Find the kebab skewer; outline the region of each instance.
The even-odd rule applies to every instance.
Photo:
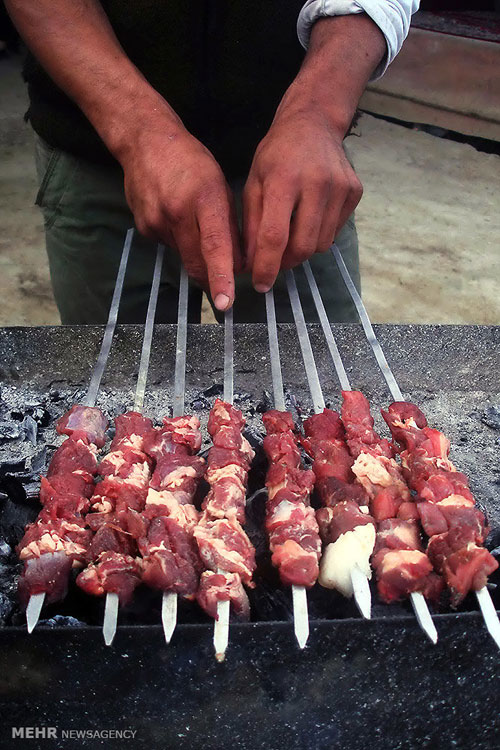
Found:
[[[374,331],[364,304],[352,280],[338,248],[334,243],[330,249],[337,264],[345,284],[352,298],[358,312],[365,334],[395,403],[402,404],[406,403],[396,380],[390,368],[383,351]],[[475,592],[487,628],[496,643],[500,646],[500,622],[487,587],[484,585]],[[421,430],[423,424],[421,420]]]
[[[286,585],[291,585],[294,616],[294,630],[300,649],[305,648],[309,635],[309,624],[307,600],[307,590],[316,582],[319,570],[318,563],[321,551],[318,525],[309,501],[314,482],[314,473],[302,469],[299,446],[292,415],[286,409],[282,377],[273,290],[266,292],[266,311],[275,409],[264,413],[263,419],[267,434],[262,445],[269,461],[266,482],[268,497],[266,504],[266,529],[268,533],[273,565],[278,567],[281,580]]]
[[[333,362],[343,393],[347,395],[352,389],[340,355],[323,303],[320,293],[308,262],[303,265],[314,302]],[[424,597],[422,593],[418,591],[408,592],[418,623],[434,644],[437,639],[437,633]],[[389,446],[371,432],[371,439],[380,443],[379,450],[383,453],[391,452]],[[404,484],[392,482],[390,472],[386,478],[393,486],[392,493],[405,491]],[[434,581],[435,586],[428,586],[428,590],[433,594],[437,593],[438,583]],[[379,515],[375,503],[374,514],[374,521],[383,520]],[[412,539],[416,545],[418,537],[414,534]],[[377,544],[379,547],[383,537],[379,536]],[[392,468],[392,472],[397,474],[399,470]],[[387,498],[388,493],[383,493],[382,498]],[[368,406],[368,419],[371,419]],[[373,487],[367,486],[373,493]],[[382,556],[378,555],[377,563]],[[386,532],[388,528],[380,530]],[[374,426],[372,422],[370,429]]]
[[[76,405],[59,420],[56,428],[59,433],[68,436],[52,457],[47,476],[41,479],[40,500],[43,507],[36,522],[29,526],[18,547],[18,554],[25,563],[19,582],[20,598],[28,603],[26,612],[28,632],[32,632],[38,621],[44,602],[52,603],[65,597],[71,568],[83,566],[91,534],[84,519],[94,487],[98,450],[104,445],[107,420],[99,409],[95,408],[95,403],[112,344],[123,286],[133,235],[132,229],[127,232],[123,248],[107,322],[98,358],[94,367],[85,400],[83,405]]]
[[[164,252],[164,245],[158,244],[154,272],[145,325],[133,411],[119,417],[115,421],[117,431],[109,453],[99,466],[99,472],[104,478],[94,495],[93,512],[87,518],[97,530],[90,548],[91,563],[78,575],[77,584],[87,593],[99,596],[106,595],[103,629],[103,634],[106,645],[112,644],[116,631],[119,604],[128,602],[141,579],[141,565],[136,553],[135,534],[131,531],[135,513],[140,513],[143,509],[151,475],[151,461],[144,451],[144,437],[152,428],[152,422],[141,416],[144,401],[154,325]]]
[[[314,457],[313,469],[320,498],[325,506],[356,499],[363,510],[358,510],[355,516],[347,514],[348,526],[344,526],[338,537],[332,538],[323,513],[318,510],[318,523],[326,545],[320,568],[320,582],[327,583],[329,588],[336,588],[345,596],[353,596],[361,615],[369,619],[371,610],[371,596],[368,580],[371,571],[368,561],[375,535],[370,525],[371,520],[364,511],[364,506],[359,497],[348,485],[352,460],[343,441],[340,420],[337,414],[326,408],[321,387],[293,272],[285,271],[288,291],[315,413],[305,424],[306,434],[305,447]],[[341,494],[331,491],[332,482],[343,489]],[[355,532],[348,536],[347,531]],[[344,548],[346,540],[349,544]]]
[[[402,465],[410,486],[416,494],[416,508],[425,532],[429,538],[427,551],[436,571],[442,575],[451,593],[451,605],[457,607],[471,590],[475,592],[481,607],[488,604],[489,596],[485,596],[488,575],[498,569],[498,563],[488,550],[483,546],[489,531],[485,516],[477,506],[466,476],[458,471],[448,457],[450,446],[449,440],[439,431],[428,427],[426,418],[419,408],[409,402],[394,402],[382,414],[395,440],[400,445]],[[490,633],[500,648],[500,623],[495,615],[488,627]]]
[[[142,581],[152,588],[162,591],[162,621],[166,642],[170,641],[176,626],[177,616],[177,599],[179,594],[191,600],[197,593],[202,567],[193,533],[199,518],[199,513],[193,503],[198,484],[204,473],[205,460],[196,454],[201,446],[200,420],[193,416],[175,416],[163,419],[163,428],[151,431],[145,441],[145,451],[157,463],[149,485],[144,509],[137,519],[138,548],[142,556]]]
[[[243,584],[253,587],[252,576],[255,569],[255,550],[244,530],[246,491],[248,473],[254,453],[250,445],[243,435],[244,419],[242,413],[233,406],[233,337],[232,310],[225,312],[224,349],[224,401],[217,399],[210,413],[207,429],[212,438],[213,444],[208,453],[205,477],[211,488],[203,503],[203,512],[194,532],[201,558],[206,569],[202,574],[197,599],[201,607],[214,618],[214,647],[217,660],[223,662],[228,643],[230,605],[238,616],[248,619],[250,612],[249,603]]]
[[[186,362],[188,291],[188,278],[186,270],[182,266],[180,278],[173,405],[173,417],[164,419],[163,429],[152,431],[146,440],[145,451],[155,463],[155,467],[146,500],[138,543],[142,558],[142,579],[147,585],[162,591],[162,621],[166,643],[170,642],[177,623],[177,602],[179,594],[187,598],[194,598],[198,588],[201,565],[193,532],[200,515],[192,502],[205,467],[205,460],[195,454],[200,450],[202,440],[198,418],[184,415]]]

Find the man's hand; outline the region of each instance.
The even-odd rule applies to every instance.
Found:
[[[124,169],[126,194],[139,230],[153,239],[174,243],[181,255],[189,274],[203,286],[209,285],[216,307],[223,310],[231,306],[234,299],[234,273],[241,265],[232,200],[222,172],[209,151],[186,131],[179,118],[168,104],[149,84],[123,51],[98,0],[6,0],[6,6],[24,39],[56,83],[77,103]]]
[[[287,269],[298,265],[315,253],[327,251],[336,235],[358,203],[363,192],[361,184],[345,155],[342,145],[343,135],[335,130],[321,112],[298,111],[276,118],[270,130],[257,149],[244,193],[245,240],[248,256],[248,262],[253,274],[253,282],[257,291],[264,292],[272,286],[280,268]]]
[[[252,271],[253,283],[257,291],[264,292],[271,287],[280,268],[290,268],[304,261],[316,252],[325,252],[361,198],[362,186],[345,156],[341,143],[352,120],[358,101],[370,76],[386,50],[384,38],[377,26],[363,13],[319,20],[313,27],[309,50],[300,72],[285,94],[268,133],[257,148],[244,193],[244,235],[248,267]]]
[[[119,150],[118,155],[124,170],[126,199],[134,215],[136,225],[140,233],[155,240],[161,240],[175,247],[180,254],[189,276],[210,292],[216,307],[222,311],[231,306],[234,300],[234,273],[241,270],[241,261],[238,232],[232,196],[221,169],[209,151],[180,125],[173,129],[170,119],[167,124],[155,123],[154,127],[143,127],[136,137]]]

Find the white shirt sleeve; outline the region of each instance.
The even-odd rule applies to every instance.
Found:
[[[408,33],[412,14],[418,10],[420,0],[307,0],[300,13],[297,24],[297,29],[299,40],[303,46],[307,48],[312,27],[316,20],[322,17],[329,17],[339,15],[346,15],[365,12],[378,26],[386,39],[387,49],[387,54],[372,76],[371,81],[380,78],[401,49],[403,43]]]

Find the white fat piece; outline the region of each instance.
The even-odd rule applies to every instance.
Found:
[[[451,506],[470,507],[474,507],[475,503],[471,500],[457,494],[453,494],[436,503],[439,506],[444,507]]]
[[[352,467],[353,472],[362,485],[364,479],[368,479],[373,484],[382,487],[387,487],[394,483],[394,479],[384,464],[391,462],[398,466],[392,460],[384,457],[376,457],[366,453],[361,453],[355,461]]]
[[[374,524],[357,525],[353,530],[344,533],[334,542],[327,545],[320,562],[319,582],[323,587],[337,590],[346,597],[352,597],[353,591],[351,576],[351,571],[355,564],[370,580],[371,572],[369,561],[374,549],[376,534]]]

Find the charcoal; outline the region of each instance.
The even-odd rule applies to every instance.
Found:
[[[28,414],[24,419],[22,423],[22,428],[24,431],[25,440],[26,440],[36,446],[37,439],[38,425],[36,421]]]
[[[202,397],[198,397],[191,401],[191,408],[195,411],[210,410],[210,403],[207,399]]]
[[[215,383],[203,391],[203,395],[209,397],[217,396],[221,396],[223,392],[223,387],[220,383]]]
[[[493,429],[500,431],[500,405],[491,405],[486,408],[481,418],[484,424]]]
[[[22,430],[22,426],[15,422],[10,421],[0,421],[0,441],[4,441],[17,439],[21,436]]]
[[[9,498],[1,503],[0,510],[0,536],[9,546],[15,546],[19,542],[23,535],[25,526],[35,520],[40,510],[40,506],[38,502],[25,500],[24,502],[14,502]]]
[[[34,474],[38,474],[43,473],[46,468],[47,464],[47,447],[45,446],[30,458],[29,462],[31,470]]]
[[[48,619],[42,619],[39,624],[46,627],[50,628],[63,627],[74,628],[85,627],[87,624],[71,616],[55,615]]]
[[[6,625],[16,607],[16,604],[14,600],[6,595],[0,590],[0,625]]]
[[[8,559],[12,554],[12,549],[11,547],[5,540],[1,539],[0,542],[0,561],[4,561]]]

